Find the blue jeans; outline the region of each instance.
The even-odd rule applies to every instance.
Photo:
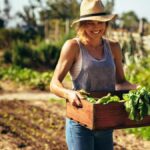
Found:
[[[84,127],[77,123],[72,120],[71,120],[67,118],[66,121],[66,140],[68,148],[68,150],[113,150],[113,141],[112,134],[113,130],[107,130],[97,131],[93,131]]]

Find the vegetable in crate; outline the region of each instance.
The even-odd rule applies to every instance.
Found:
[[[114,102],[121,102],[120,98],[117,96],[116,95],[112,96],[111,95],[109,92],[107,95],[99,99],[98,99],[96,103],[99,104],[106,104]]]
[[[130,93],[124,94],[123,93],[123,98],[125,101],[125,108],[126,110],[129,114],[129,119],[133,120],[138,121],[142,120],[145,116],[150,115],[150,92],[144,87],[142,87],[136,90],[132,90],[128,92]]]
[[[110,93],[106,94],[108,95],[101,97],[103,98],[96,99],[92,97],[87,97],[87,100],[92,103],[95,104],[106,104],[114,102],[122,102],[119,97],[115,95],[113,96],[112,97]]]
[[[90,95],[90,93],[89,93],[83,89],[77,91],[85,98],[88,98],[86,97]]]

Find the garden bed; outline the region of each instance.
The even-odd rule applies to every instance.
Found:
[[[13,101],[2,100],[0,103],[0,149],[3,150],[9,149],[10,150],[36,150],[34,149],[43,150],[67,150],[65,139],[65,133],[64,129],[65,123],[65,105],[60,104],[61,100],[60,101],[56,100],[47,101],[33,100],[35,101],[27,100],[26,101],[20,100],[11,100]],[[114,131],[114,150],[140,150],[144,149],[145,150],[149,150],[150,146],[150,141],[143,141],[142,139],[138,138],[133,134],[128,134],[123,130]]]

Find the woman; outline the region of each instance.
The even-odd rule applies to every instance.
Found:
[[[107,40],[103,38],[107,29],[108,22],[115,19],[116,15],[109,15],[104,12],[104,8],[102,3],[98,0],[83,0],[81,4],[80,11],[80,19],[74,22],[73,21],[73,25],[78,23],[79,27],[77,33],[77,37],[69,40],[65,43],[62,49],[59,60],[52,79],[50,86],[50,90],[57,95],[66,99],[73,105],[77,107],[82,105],[80,100],[82,96],[77,90],[83,89],[89,92],[98,91],[111,91],[122,89],[135,89],[136,85],[129,83],[125,78],[122,65],[122,59],[120,47],[118,43]],[[92,131],[69,119],[66,119],[66,137],[68,148],[70,150],[113,150],[112,130],[98,131]],[[63,87],[62,82],[68,71],[70,73],[72,78],[73,84],[73,89],[67,89]]]

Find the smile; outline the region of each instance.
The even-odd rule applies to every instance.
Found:
[[[99,34],[101,32],[99,31],[93,31],[94,34]]]

